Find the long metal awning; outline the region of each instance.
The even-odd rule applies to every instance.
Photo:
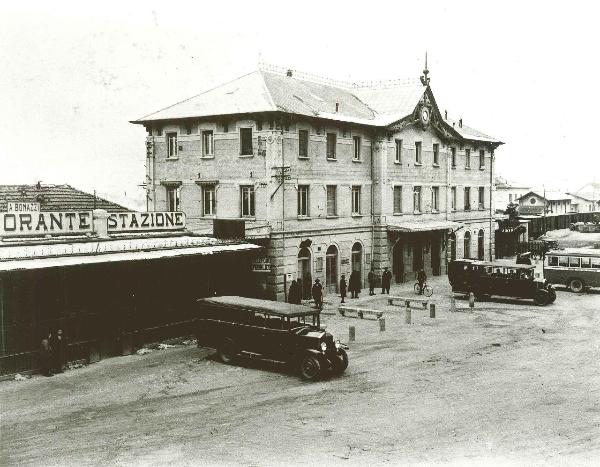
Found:
[[[454,230],[463,226],[460,222],[448,221],[427,220],[425,221],[421,221],[390,223],[387,224],[387,230],[395,232],[422,232],[442,230]]]
[[[260,246],[248,243],[227,243],[212,238],[192,237],[152,239],[135,239],[101,242],[68,242],[49,245],[31,245],[5,246],[0,249],[0,272],[37,269],[106,263],[163,259],[182,257],[214,255],[224,253],[231,253],[255,250],[261,250]]]

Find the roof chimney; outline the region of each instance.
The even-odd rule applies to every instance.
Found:
[[[448,113],[447,110],[445,110],[444,117],[444,118],[446,121],[448,117]]]
[[[459,127],[462,128],[463,124],[462,119],[463,118],[459,119]]]
[[[337,113],[339,110],[339,102],[336,102],[335,107],[335,112]]]
[[[292,77],[293,75],[293,70],[291,69],[287,69],[286,74],[287,77]]]

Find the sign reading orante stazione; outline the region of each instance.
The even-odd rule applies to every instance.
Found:
[[[75,234],[94,234],[94,213],[90,211],[73,211],[51,212],[39,211],[41,212],[0,212],[0,237],[19,236],[37,236]],[[108,232],[112,233],[125,232],[157,231],[184,230],[186,225],[185,213],[181,212],[120,212],[118,213],[109,213],[106,219]]]

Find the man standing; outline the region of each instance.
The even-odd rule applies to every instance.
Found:
[[[289,289],[288,296],[288,302],[292,304],[297,304],[299,303],[300,293],[298,285],[296,281],[297,280],[292,280],[292,282]]]
[[[42,374],[45,376],[53,376],[50,370],[51,365],[52,361],[52,349],[50,343],[51,333],[46,337],[42,338],[40,346],[39,358],[39,362]]]
[[[389,294],[391,282],[392,275],[391,271],[389,271],[387,267],[384,267],[384,271],[382,277],[382,294]]]
[[[63,368],[67,361],[67,342],[66,337],[63,333],[62,329],[58,329],[56,334],[53,338],[51,342],[51,346],[53,353],[53,371],[56,373],[63,373]]]
[[[340,284],[341,303],[345,303],[345,299],[347,292],[347,284],[345,279],[345,275],[341,275]]]
[[[423,293],[423,286],[426,281],[427,277],[425,272],[423,268],[422,268],[418,271],[417,275],[417,279],[419,286],[419,294],[422,295]]]
[[[355,270],[351,273],[349,281],[349,289],[352,295],[352,298],[359,298],[359,293],[361,292],[360,277],[359,272]]]
[[[316,306],[319,310],[322,310],[323,306],[323,299],[322,284],[321,286],[320,281],[317,277],[312,288],[312,295],[315,302]]]
[[[370,297],[371,295],[375,295],[374,291],[375,283],[375,275],[372,268],[368,274],[369,293]]]

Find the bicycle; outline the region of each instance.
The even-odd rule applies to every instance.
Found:
[[[430,286],[425,282],[423,284],[423,296],[424,294],[427,298],[428,297],[432,296],[433,292],[433,288]],[[414,290],[417,295],[420,295],[420,290],[421,290],[419,282],[414,283]]]

